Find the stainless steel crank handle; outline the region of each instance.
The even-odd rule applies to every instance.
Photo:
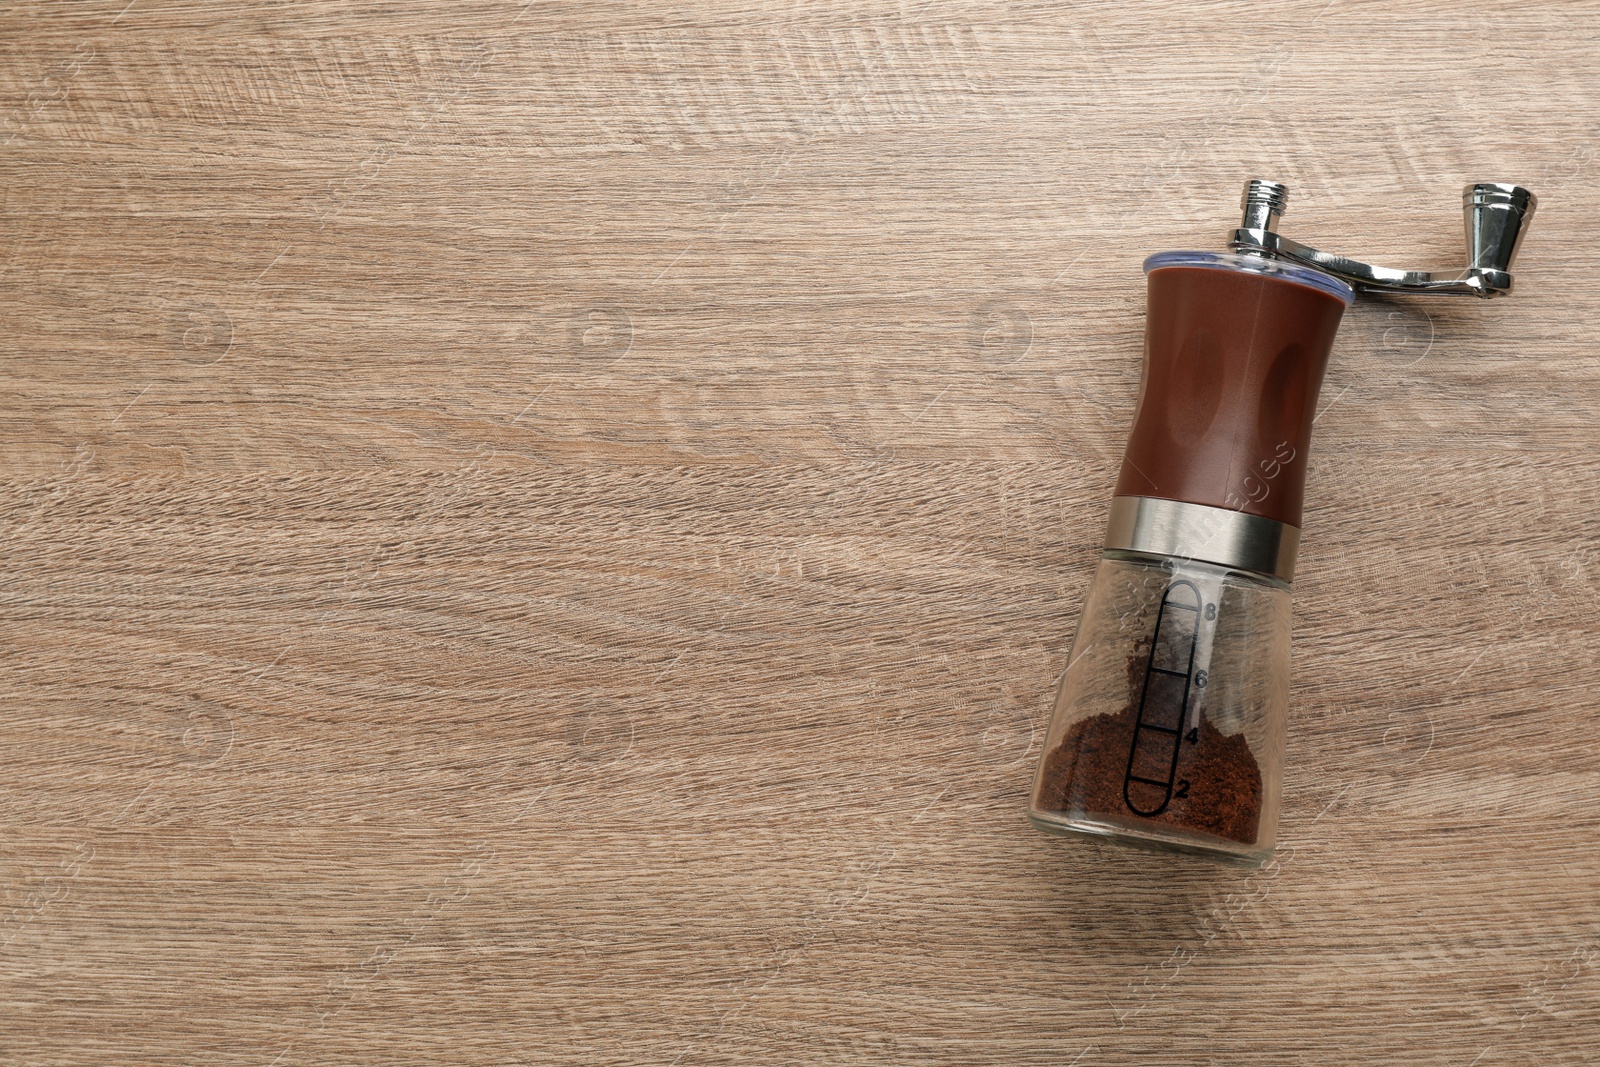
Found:
[[[1472,295],[1488,297],[1511,292],[1512,280],[1508,272],[1468,268],[1449,272],[1405,270],[1384,267],[1321,251],[1270,231],[1240,229],[1233,232],[1231,242],[1236,251],[1264,251],[1278,258],[1297,262],[1337,275],[1363,291],[1377,291]]]
[[[1460,294],[1488,298],[1511,293],[1513,285],[1511,267],[1522,236],[1537,207],[1537,197],[1524,187],[1499,183],[1479,183],[1466,187],[1463,200],[1469,263],[1466,267],[1453,270],[1423,271],[1388,268],[1321,251],[1281,235],[1273,229],[1287,202],[1287,189],[1277,183],[1255,180],[1248,184],[1243,200],[1245,225],[1231,233],[1230,243],[1235,251],[1295,261],[1345,279],[1359,290],[1424,294]]]

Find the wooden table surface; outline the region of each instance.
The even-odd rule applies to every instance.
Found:
[[[1600,1055],[1600,547],[1594,518],[1600,485],[1599,8],[1595,3],[969,4],[217,3],[206,0],[13,3],[0,22],[3,584],[0,588],[0,1062],[20,1064],[1438,1064],[1593,1064]],[[1222,244],[1248,177],[1290,184],[1286,234],[1396,266],[1460,260],[1459,187],[1473,180],[1520,181],[1542,197],[1510,301],[1361,300],[1342,325],[1309,468],[1280,857],[1256,873],[1038,835],[1023,814],[1052,692],[1092,570],[1138,381],[1146,254]]]

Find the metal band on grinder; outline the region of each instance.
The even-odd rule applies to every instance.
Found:
[[[1147,497],[1114,496],[1104,548],[1192,559],[1292,581],[1300,534],[1299,528],[1274,520],[1229,509]]]

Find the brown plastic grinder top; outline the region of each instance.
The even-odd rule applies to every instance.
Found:
[[[1174,266],[1149,272],[1145,363],[1139,406],[1116,488],[1116,495],[1154,497],[1246,512],[1299,527],[1311,430],[1321,383],[1345,303],[1333,295],[1282,277],[1242,270]]]

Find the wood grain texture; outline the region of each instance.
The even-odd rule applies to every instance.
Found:
[[[23,1064],[1424,1064],[1592,1064],[1600,1054],[1600,711],[1598,417],[1600,5],[1550,1],[1504,11],[1454,3],[861,4],[275,3],[14,3],[0,19],[0,335],[7,401],[1,409],[0,1062]],[[1290,183],[1289,234],[1386,263],[1451,263],[1460,253],[1456,191],[1469,180],[1518,180],[1542,197],[1508,302],[1361,302],[1343,326],[1318,420],[1296,606],[1293,705],[1280,859],[1256,874],[1037,836],[1022,817],[1051,695],[1094,560],[1138,381],[1143,255],[1219,244],[1249,176]]]

